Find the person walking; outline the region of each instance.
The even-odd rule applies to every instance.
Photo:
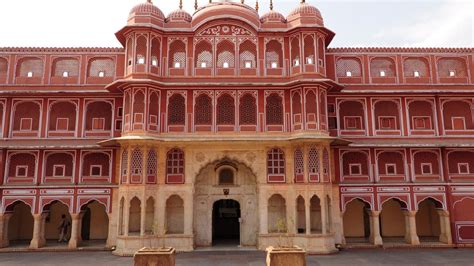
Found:
[[[61,217],[61,221],[58,228],[59,232],[59,237],[58,242],[67,242],[67,237],[68,229],[70,225],[70,222],[66,219],[66,215],[63,214]]]

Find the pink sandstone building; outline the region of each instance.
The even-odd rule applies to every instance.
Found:
[[[334,252],[336,245],[365,242],[375,245],[404,242],[411,244],[465,245],[474,243],[474,48],[328,48],[335,33],[325,27],[319,9],[303,1],[286,17],[272,9],[263,15],[243,1],[219,0],[200,7],[191,16],[181,8],[167,15],[149,1],[133,7],[126,25],[115,34],[124,48],[0,48],[0,247],[23,245],[34,249],[49,245],[47,240],[57,240],[60,217],[64,213],[72,223],[68,246],[75,249],[90,240],[101,240],[119,255],[131,254],[142,246],[173,246],[182,252],[226,242],[261,249],[279,242],[281,237],[312,252],[325,253]]]

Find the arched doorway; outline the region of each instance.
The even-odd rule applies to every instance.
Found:
[[[107,239],[108,235],[108,229],[109,221],[107,213],[104,205],[96,201],[92,201],[85,205],[81,209],[82,214],[81,231],[81,238],[85,241],[90,240],[96,242],[101,242],[105,243]]]
[[[407,205],[403,202],[397,199],[392,198],[383,203],[381,212],[380,217],[380,221],[381,235],[384,242],[404,242],[404,237],[406,233],[405,218],[403,211],[407,209]]]
[[[212,241],[213,245],[218,245],[222,244],[229,245],[240,245],[240,225],[239,221],[240,217],[240,205],[237,201],[230,199],[217,200],[213,205],[212,218]]]
[[[32,215],[30,206],[21,201],[17,201],[6,208],[6,213],[11,213],[12,215],[8,222],[8,234],[9,246],[28,246],[32,238],[33,232],[33,226],[34,220]]]
[[[367,203],[359,199],[354,199],[346,205],[345,211],[343,215],[343,221],[344,235],[346,242],[350,243],[365,242],[369,242],[370,230],[370,219],[369,215],[370,209],[370,205]]]
[[[418,208],[416,215],[416,222],[417,234],[421,242],[438,242],[440,239],[441,231],[440,222],[440,218],[438,213],[438,209],[442,209],[441,203],[430,198],[427,198],[419,203]]]
[[[257,241],[259,224],[258,217],[257,181],[254,172],[247,165],[231,159],[226,158],[214,161],[201,168],[195,178],[193,210],[194,243],[196,247],[207,247],[224,242],[230,242],[225,238],[230,238],[232,244],[244,246],[257,246]],[[222,228],[227,228],[224,233]],[[237,209],[237,216],[235,213]]]
[[[60,235],[60,230],[57,229],[61,225],[63,217],[69,225],[65,233],[66,233],[65,240],[61,241],[63,244],[61,245],[67,245],[71,235],[71,226],[72,220],[69,211],[69,207],[61,201],[54,201],[43,207],[43,212],[47,214],[45,218],[44,231],[44,238],[48,241],[50,241],[50,244],[59,241]]]

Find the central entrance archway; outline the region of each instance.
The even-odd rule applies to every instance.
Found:
[[[208,247],[223,244],[229,247],[232,246],[237,247],[238,245],[249,247],[257,245],[258,227],[259,229],[258,216],[257,182],[256,176],[250,167],[238,161],[227,158],[223,158],[212,162],[202,167],[195,177],[194,186],[194,192],[193,213],[194,241],[195,247]]]
[[[239,221],[240,217],[240,205],[237,201],[230,199],[217,200],[213,205],[212,226],[212,242],[213,246],[218,245],[240,245],[240,225]]]

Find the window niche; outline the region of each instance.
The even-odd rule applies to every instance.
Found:
[[[235,167],[228,165],[223,165],[221,166],[217,166],[216,169],[216,184],[219,186],[232,186],[237,185],[237,181],[236,178],[237,174],[237,170]]]

